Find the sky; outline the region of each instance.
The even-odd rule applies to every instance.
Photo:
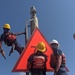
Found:
[[[66,64],[70,72],[67,73],[70,75],[74,75],[75,69],[74,70],[75,66],[75,40],[73,39],[73,35],[75,31],[75,0],[0,0],[0,34],[4,33],[3,32],[3,28],[2,28],[5,23],[9,23],[11,25],[11,29],[10,31],[14,33],[19,32],[23,32],[27,21],[31,18],[30,13],[30,7],[35,6],[35,7],[37,11],[37,15],[39,22],[39,28],[42,33],[48,42],[52,41],[54,39],[58,40],[59,44],[60,42],[60,46],[59,48],[65,53],[66,57]],[[4,60],[4,59],[1,55],[0,53],[0,74],[3,75],[25,75],[25,73],[19,72],[15,73],[17,72],[11,72],[13,68],[20,56],[17,51],[14,51],[11,56],[8,56],[9,52],[11,48],[11,47],[6,46],[4,43],[2,45],[6,55],[6,60]],[[17,39],[19,43],[23,46],[25,46],[25,41],[24,43],[25,37],[24,35],[19,35],[21,36],[17,36]],[[47,75],[53,75],[53,73],[49,72],[48,71]]]

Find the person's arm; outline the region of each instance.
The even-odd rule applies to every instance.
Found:
[[[24,32],[20,32],[13,34],[16,36],[24,34],[27,34]]]
[[[2,41],[0,41],[0,50],[2,47]]]
[[[4,34],[1,34],[0,37],[0,50],[2,47],[2,43],[4,40]]]
[[[0,53],[2,48],[3,37],[2,36],[4,35],[1,35],[0,38]]]
[[[32,60],[33,62],[33,55],[34,54],[30,55],[27,61],[27,69],[30,71]]]
[[[0,52],[4,58],[5,59],[6,59],[4,50],[2,48],[2,44],[3,40],[2,42],[1,37],[0,35]]]
[[[29,63],[28,61],[27,66],[28,71],[30,71],[31,65],[30,61]]]
[[[3,49],[1,47],[1,53],[4,58],[5,60],[6,58],[5,53]]]
[[[57,73],[61,65],[62,60],[62,56],[61,55],[57,55],[57,62],[55,70],[55,73]]]
[[[4,50],[2,48],[2,41],[0,41],[0,52],[4,58],[5,59],[6,59]]]

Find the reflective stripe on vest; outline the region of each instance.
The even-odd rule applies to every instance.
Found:
[[[36,69],[34,68],[43,69],[45,68],[45,58],[42,56],[34,56],[33,63],[33,64],[32,68]]]

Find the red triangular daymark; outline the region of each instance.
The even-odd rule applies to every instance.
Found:
[[[14,67],[12,71],[13,72],[27,72],[27,67],[26,69],[27,61],[28,57],[33,53],[35,52],[35,48],[38,43],[40,42],[44,42],[46,46],[47,50],[45,53],[48,57],[47,56],[48,60],[46,64],[47,71],[53,71],[53,70],[50,66],[49,61],[50,63],[50,55],[52,54],[52,50],[49,45],[49,44],[42,34],[38,28],[36,28],[33,32],[25,47],[20,57]]]

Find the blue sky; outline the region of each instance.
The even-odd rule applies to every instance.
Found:
[[[20,32],[24,31],[25,25],[26,25],[26,21],[30,19],[30,8],[31,6],[35,6],[37,11],[37,15],[39,22],[39,26],[40,30],[47,40],[49,42],[54,39],[58,40],[60,44],[60,48],[66,55],[67,62],[66,64],[69,69],[70,70],[69,75],[74,75],[75,66],[74,62],[75,64],[74,56],[75,58],[75,41],[72,36],[75,31],[75,1],[73,0],[0,0],[0,34],[4,33],[2,28],[5,23],[9,23],[11,26],[11,32],[16,33],[16,32]],[[6,54],[7,59],[5,61],[3,58],[0,53],[0,74],[3,75],[25,75],[25,73],[12,73],[11,71],[13,68],[15,64],[20,56],[15,50],[14,53],[9,57],[8,55],[11,48],[12,47],[7,47],[3,42],[3,48]],[[24,39],[24,35],[22,35],[17,37],[18,40],[21,44],[23,47],[25,44]],[[51,72],[47,73],[47,75],[53,75],[53,73],[49,73]]]

